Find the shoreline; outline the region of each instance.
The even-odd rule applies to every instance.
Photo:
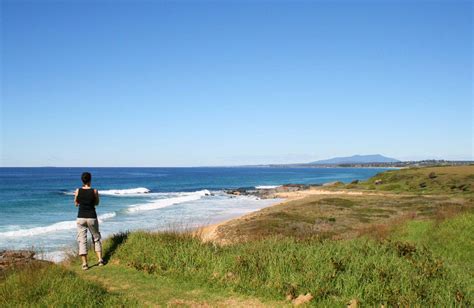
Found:
[[[221,244],[227,244],[232,242],[230,240],[219,238],[218,229],[222,226],[232,223],[237,224],[257,215],[260,211],[277,206],[283,206],[290,202],[315,195],[352,195],[356,196],[367,195],[380,195],[380,193],[375,193],[355,191],[348,191],[330,190],[326,188],[333,182],[324,184],[287,184],[270,188],[252,189],[241,188],[223,191],[232,198],[244,197],[253,197],[265,200],[275,199],[275,201],[265,206],[246,213],[226,218],[214,222],[179,228],[157,229],[145,230],[147,232],[161,232],[174,229],[184,232],[189,232],[198,237],[204,242],[215,242]],[[67,260],[67,258],[76,249],[72,246],[61,250],[46,252],[40,250],[35,252],[35,260],[47,261],[59,264]],[[4,251],[9,252],[24,251],[24,249],[4,249]],[[129,230],[131,232],[143,230],[141,229]],[[106,240],[113,236],[112,234],[103,239]]]
[[[259,212],[265,209],[280,205],[312,195],[338,195],[342,194],[355,195],[370,194],[370,193],[328,190],[327,188],[335,184],[331,182],[323,184],[298,184],[272,185],[262,186],[263,188],[240,188],[229,190],[221,190],[231,198],[245,198],[247,197],[265,200],[275,199],[275,201],[260,208],[257,208],[248,212],[234,215],[223,215],[222,220],[211,221],[203,224],[196,223],[184,228],[177,228],[185,232],[190,232],[198,236],[205,242],[210,242],[215,241],[218,237],[218,228],[229,223],[237,223],[255,215]],[[65,261],[70,254],[74,251],[75,247],[73,245],[63,249],[47,252],[40,250],[25,249],[35,251],[35,259],[57,263]],[[163,229],[145,229],[148,232],[158,232],[162,231],[173,230],[173,226]],[[3,249],[3,251],[12,252],[25,250],[23,247],[18,249]],[[103,239],[106,240],[114,235],[112,233]],[[129,232],[139,231],[143,229],[134,229]]]

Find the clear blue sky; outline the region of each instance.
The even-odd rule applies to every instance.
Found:
[[[473,7],[471,1],[332,1],[261,1],[206,2],[110,1],[3,1],[1,16],[2,29],[1,166],[185,166],[301,162],[337,156],[378,153],[401,159],[443,158],[450,159],[473,159],[473,82],[472,75]]]

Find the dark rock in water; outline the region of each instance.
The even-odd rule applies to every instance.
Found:
[[[228,190],[224,191],[232,197],[237,196],[254,196],[261,199],[265,199],[276,198],[276,193],[297,191],[301,190],[305,190],[309,189],[314,186],[322,186],[319,184],[287,184],[272,188],[263,188],[259,189],[253,188],[241,188]]]
[[[227,194],[236,195],[234,196],[243,195],[254,195],[256,191],[254,188],[239,188],[235,189],[227,190],[225,191]]]
[[[355,180],[350,183],[352,184],[358,184],[359,182],[359,180]]]

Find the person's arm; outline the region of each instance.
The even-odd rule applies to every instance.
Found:
[[[95,206],[98,206],[100,202],[99,194],[97,189],[94,189],[95,197]]]
[[[74,202],[76,207],[78,207],[79,204],[77,200],[78,195],[78,191],[79,191],[77,188],[74,194]]]

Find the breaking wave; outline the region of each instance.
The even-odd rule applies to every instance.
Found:
[[[150,196],[172,196],[166,198],[152,199],[148,202],[130,206],[126,211],[131,213],[158,209],[181,203],[199,200],[203,197],[211,194],[209,190],[203,190],[192,192],[168,193],[161,193],[151,194],[149,189],[145,188],[132,188],[134,189],[112,190],[99,191],[102,195],[129,195],[146,194]],[[0,232],[0,237],[8,237],[12,238],[19,237],[35,236],[48,233],[74,229],[76,228],[76,220],[71,220],[69,221],[62,221],[46,226]],[[101,222],[112,218],[116,216],[117,212],[109,212],[97,216],[100,223]]]
[[[147,194],[151,192],[148,188],[140,187],[139,188],[123,189],[102,190],[99,190],[99,193],[103,195],[132,195],[143,194]]]
[[[143,187],[137,187],[139,188],[121,189],[100,190],[99,189],[99,194],[103,195],[114,196],[132,196],[137,195],[150,194],[151,190],[147,188]],[[63,191],[63,194],[70,195],[74,195],[74,191]]]
[[[131,205],[127,212],[133,212],[146,211],[153,210],[166,207],[173,205],[182,203],[187,202],[199,200],[203,197],[212,194],[207,190],[201,190],[196,192],[186,193],[181,193],[177,196],[163,199],[157,199],[145,204]]]
[[[67,230],[76,228],[76,220],[72,221],[64,221],[52,224],[47,226],[41,227],[36,227],[27,229],[23,229],[12,231],[0,232],[0,236],[11,237],[17,237],[34,236],[52,232]],[[112,218],[116,216],[116,212],[110,212],[98,216],[99,222]]]
[[[274,189],[279,187],[282,185],[262,185],[258,186],[255,186],[256,189]]]

